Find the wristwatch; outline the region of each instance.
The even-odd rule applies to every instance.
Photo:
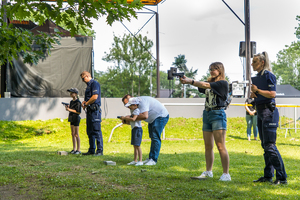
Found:
[[[194,84],[194,80],[193,79],[191,85],[193,85]]]

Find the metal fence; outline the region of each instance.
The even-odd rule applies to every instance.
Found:
[[[286,137],[289,132],[290,137],[291,135],[291,130],[294,130],[295,133],[297,133],[297,130],[300,129],[299,126],[299,119],[298,114],[300,107],[300,105],[283,104],[279,104],[277,105],[280,115],[279,128],[282,129],[286,130],[285,137]]]

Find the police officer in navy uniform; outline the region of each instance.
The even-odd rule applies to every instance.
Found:
[[[84,100],[81,105],[82,107],[86,112],[86,116],[87,134],[89,138],[89,149],[87,153],[83,153],[82,155],[90,155],[99,156],[103,155],[103,141],[101,129],[101,108],[100,110],[101,102],[101,91],[100,84],[92,78],[90,73],[86,71],[83,71],[80,76],[81,76],[83,82],[87,83],[87,87],[85,92],[85,96]],[[95,142],[97,145],[97,149],[96,151],[96,147]]]
[[[279,119],[279,113],[275,103],[276,89],[276,78],[274,74],[270,72],[268,53],[264,52],[254,55],[252,63],[253,70],[258,72],[257,77],[252,77],[252,81],[251,92],[250,98],[255,98],[254,103],[258,114],[257,123],[259,134],[261,141],[262,148],[264,149],[264,159],[265,161],[264,176],[263,176],[253,182],[270,182],[273,184],[287,184],[287,176],[282,158],[276,146],[276,133],[278,125]],[[274,176],[274,168],[276,171],[276,179],[273,183],[272,177]]]

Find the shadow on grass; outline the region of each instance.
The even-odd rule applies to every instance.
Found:
[[[35,195],[39,199],[78,199],[87,198],[98,199],[102,198],[123,199],[241,199],[297,199],[299,187],[298,173],[299,159],[284,158],[288,176],[289,185],[279,186],[272,186],[266,183],[257,184],[252,181],[263,175],[264,162],[262,155],[258,155],[236,152],[229,152],[230,158],[230,173],[232,178],[232,182],[222,182],[218,180],[222,173],[222,169],[218,152],[215,151],[214,178],[203,181],[191,180],[190,176],[199,176],[205,169],[205,157],[203,152],[188,152],[172,154],[161,153],[157,165],[153,166],[127,166],[128,162],[132,161],[133,153],[109,153],[101,157],[76,155],[61,156],[45,147],[31,147],[19,144],[7,144],[0,146],[1,155],[0,160],[0,190],[11,191],[11,194],[6,194],[7,199],[20,197],[26,200]],[[116,162],[117,166],[108,166],[103,163],[108,159]],[[186,144],[176,143],[178,151]],[[164,148],[175,144],[164,142]],[[8,188],[10,185],[14,189]],[[119,143],[114,145],[118,147]]]
[[[226,137],[230,138],[242,140],[248,140],[246,135],[245,137],[230,135],[230,134]]]
[[[277,143],[277,145],[282,145],[291,146],[300,147],[300,144],[292,144],[288,143],[290,144],[286,143]]]

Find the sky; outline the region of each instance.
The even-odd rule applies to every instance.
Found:
[[[217,61],[222,62],[225,67],[225,72],[231,81],[243,81],[243,58],[239,57],[239,47],[240,41],[245,41],[245,27],[221,0],[167,0],[157,6],[147,6],[150,10],[158,11],[159,15],[159,32],[160,70],[167,72],[178,55],[185,55],[188,68],[198,69],[197,79],[201,79],[206,73],[210,64]],[[297,39],[295,35],[295,27],[299,27],[295,17],[300,14],[300,0],[250,0],[250,40],[256,42],[256,53],[264,51],[268,52],[271,61],[276,61],[276,54]],[[116,22],[111,26],[107,25],[104,17],[94,22],[93,28],[96,32],[96,38],[94,41],[94,68],[98,71],[106,71],[109,66],[113,66],[113,63],[109,63],[102,60],[105,54],[112,47],[113,39],[113,35],[121,37],[125,34],[130,34],[127,30],[120,22]],[[132,33],[136,33],[152,16],[151,14],[138,14],[138,20],[132,19],[131,22],[125,21],[124,24]],[[151,51],[156,58],[155,15],[140,32],[144,37],[145,35],[155,43]],[[224,0],[235,12],[244,22],[244,0]]]

